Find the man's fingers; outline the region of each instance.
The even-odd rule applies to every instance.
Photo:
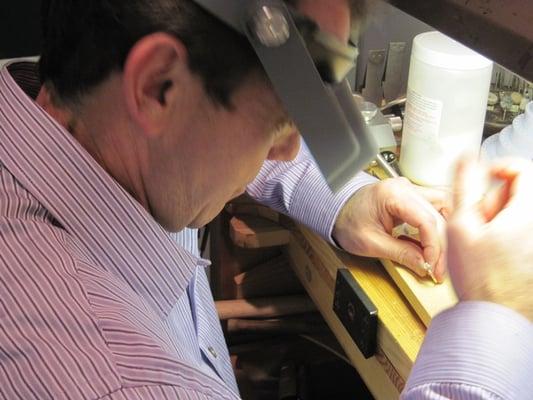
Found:
[[[453,201],[454,217],[460,216],[461,224],[467,227],[474,228],[481,226],[486,220],[480,208],[480,203],[483,199],[488,187],[488,175],[485,169],[473,158],[467,158],[459,161],[456,170],[453,188]],[[453,219],[458,220],[458,218]]]
[[[389,259],[408,268],[421,277],[427,277],[427,272],[424,268],[424,263],[425,261],[422,250],[416,243],[411,240],[404,240],[386,235],[380,235],[369,239],[371,256],[381,258]]]
[[[502,159],[491,165],[490,172],[492,176],[504,182],[508,189],[509,201],[518,193],[529,201],[533,195],[533,187],[531,183],[533,180],[533,163],[527,160],[521,159]]]
[[[443,249],[440,253],[440,256],[433,267],[431,269],[433,274],[437,281],[437,282],[442,283],[446,274],[446,253]],[[397,236],[398,239],[402,241],[408,241],[416,245],[417,249],[421,249],[420,242],[411,236],[407,236],[403,235]],[[417,271],[420,271],[419,275],[424,276],[421,268],[420,270],[420,265],[416,265]],[[427,276],[427,270],[426,273]]]
[[[490,168],[491,174],[495,176],[503,179],[512,178],[525,174],[529,173],[529,174],[533,171],[533,167],[531,161],[519,158],[502,158],[496,160],[492,162]]]
[[[398,201],[391,203],[388,211],[394,218],[405,222],[418,230],[419,235],[418,239],[422,248],[422,253],[425,261],[434,267],[440,256],[440,254],[443,250],[445,240],[444,236],[445,222],[442,216],[428,203],[423,199],[417,196],[413,196],[410,198],[403,198],[402,201]]]
[[[502,182],[499,184],[495,185],[489,189],[480,205],[482,211],[485,217],[486,221],[491,221],[506,205],[509,201],[510,197],[510,185],[506,182]]]
[[[533,188],[530,184],[533,179],[533,165],[530,161],[518,159],[501,159],[491,164],[490,168],[486,168],[474,159],[463,159],[458,164],[456,171],[453,194],[454,211],[456,214],[455,223],[459,222],[464,228],[476,230],[483,224],[497,217],[500,211],[514,203],[519,202],[530,204],[533,199]]]
[[[435,210],[439,212],[445,219],[447,219],[452,209],[451,189],[440,189],[420,186],[414,185],[415,191],[419,194],[431,204]]]
[[[435,265],[434,269],[433,267],[433,272],[436,278],[439,283],[442,283],[446,274],[446,252],[442,251],[439,259]]]

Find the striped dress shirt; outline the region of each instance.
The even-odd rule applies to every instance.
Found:
[[[203,269],[207,262],[179,247],[140,205],[108,175],[70,135],[31,100],[38,90],[34,64],[21,64],[0,73],[0,399],[113,399],[132,398],[235,399],[239,397],[223,336]]]
[[[125,398],[236,399],[239,394],[204,269],[209,263],[198,256],[196,230],[187,229],[177,234],[167,234],[141,206],[106,173],[74,139],[33,101],[39,89],[35,63],[14,63],[0,71],[0,399],[120,399]],[[374,180],[361,173],[340,193],[331,193],[304,147],[296,161],[279,165],[267,163],[249,190],[257,199],[294,216],[329,238],[338,211],[356,189]],[[314,207],[297,205],[300,197],[305,196],[301,186],[315,185],[313,199],[329,202],[330,207]]]
[[[177,234],[168,234],[57,124],[32,101],[39,89],[34,64],[20,63],[0,71],[0,399],[237,399],[238,392],[204,270],[208,262],[198,257],[197,230],[187,229]],[[533,392],[532,368],[533,360],[531,323],[511,310],[489,303],[470,302],[461,304],[435,317],[401,398],[408,399],[531,399]],[[373,181],[362,173],[337,194],[330,193],[304,146],[294,163],[267,163],[247,190],[253,197],[304,222],[330,240],[333,225],[339,210],[355,190]]]

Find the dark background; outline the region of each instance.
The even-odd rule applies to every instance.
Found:
[[[40,50],[40,14],[41,0],[0,0],[0,59],[17,57],[38,55]]]

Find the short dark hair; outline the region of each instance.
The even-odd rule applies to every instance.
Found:
[[[88,1],[72,0],[44,0],[42,6],[43,45],[39,67],[41,81],[51,83],[55,94],[63,101],[75,102],[113,72],[122,70],[130,49],[143,36],[159,31],[171,34],[182,40],[188,50],[188,63],[192,71],[200,76],[207,92],[215,102],[230,107],[230,96],[245,76],[255,69],[262,70],[259,62],[246,38],[219,21],[190,0],[92,0]]]
[[[85,94],[115,71],[121,71],[132,46],[145,35],[159,31],[171,34],[183,41],[188,50],[188,61],[191,71],[199,75],[209,96],[216,103],[230,108],[232,94],[242,81],[254,71],[264,72],[251,46],[243,35],[236,32],[205,11],[191,0],[92,0],[88,1],[72,0],[42,0],[42,15],[43,46],[39,65],[41,81],[52,85],[54,95],[63,101],[76,103]],[[360,16],[362,0],[349,0],[352,10],[352,16]],[[298,0],[288,2],[296,5]]]

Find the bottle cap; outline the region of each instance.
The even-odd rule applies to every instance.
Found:
[[[449,69],[464,70],[473,70],[486,68],[492,65],[492,61],[447,36],[437,31],[430,31],[418,35],[414,38],[412,53],[414,57],[423,62],[431,65]]]

